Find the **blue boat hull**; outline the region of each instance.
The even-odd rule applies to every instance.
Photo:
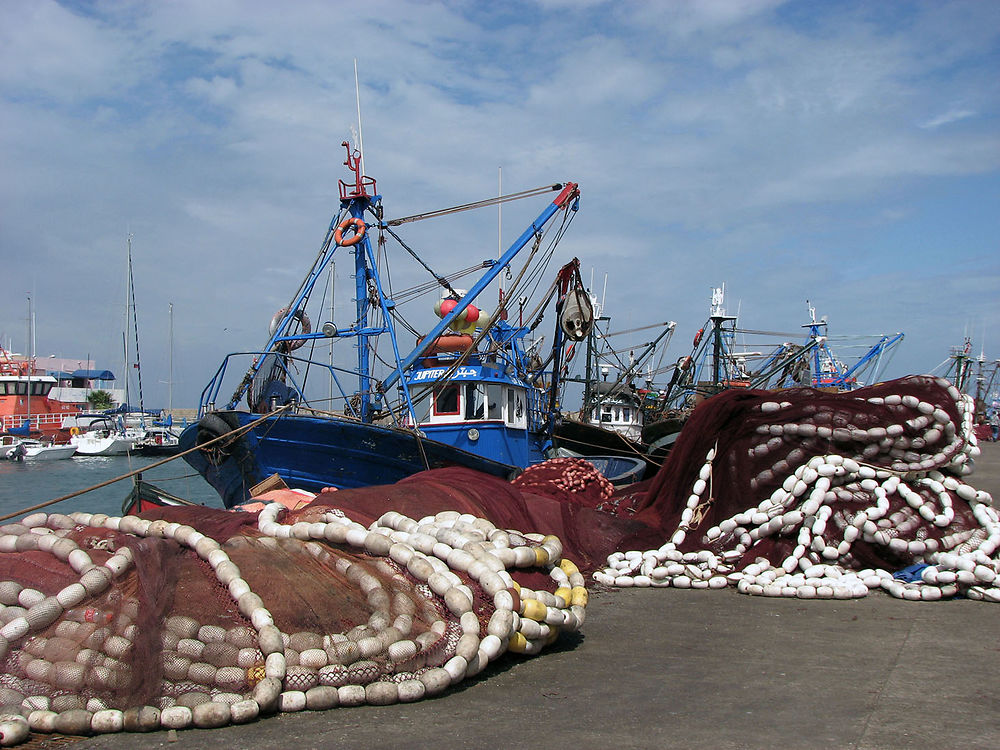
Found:
[[[411,431],[385,427],[342,419],[292,415],[266,419],[253,426],[247,433],[224,448],[224,455],[212,462],[204,451],[196,450],[183,456],[217,491],[227,508],[247,501],[252,486],[277,473],[288,486],[316,492],[326,487],[349,488],[392,483],[423,470],[448,466],[460,466],[511,479],[519,470],[517,466],[487,459],[457,447],[419,436]],[[180,442],[182,452],[197,446],[199,426],[193,424],[182,433]],[[227,412],[243,426],[258,416],[245,412]]]

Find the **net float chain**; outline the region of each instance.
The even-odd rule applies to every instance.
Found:
[[[866,455],[815,455],[794,468],[774,491],[761,502],[710,527],[700,539],[712,549],[682,552],[678,548],[699,523],[705,494],[712,481],[717,449],[710,449],[694,481],[677,529],[668,542],[656,550],[617,552],[609,556],[607,567],[593,575],[599,583],[621,587],[735,588],[748,595],[840,599],[860,597],[877,588],[906,600],[936,600],[962,593],[973,599],[1000,603],[1000,558],[1000,521],[991,496],[944,472],[970,473],[969,461],[980,453],[972,429],[973,404],[946,381],[935,381],[955,403],[960,423],[957,427],[946,409],[906,393],[866,399],[871,404],[914,413],[905,423],[862,429],[811,424],[778,423],[756,427],[762,441],[750,449],[750,458],[760,458],[792,438],[827,438],[836,443],[867,443],[880,451],[891,445],[892,467],[865,464]],[[858,541],[885,548],[894,556],[911,556],[916,563],[926,564],[916,581],[897,581],[889,571],[876,569],[853,570],[839,563]],[[736,567],[761,539],[778,536],[795,538],[797,543],[791,554],[780,560],[759,559],[737,571]],[[956,524],[954,497],[968,504],[970,512],[958,529],[944,534]],[[778,414],[792,403],[767,401],[754,407],[763,414]],[[760,481],[776,482],[778,464],[750,481],[751,493]],[[933,446],[936,454],[920,454],[914,450]],[[835,513],[831,503],[854,504]]]
[[[479,671],[506,651],[535,655],[560,634],[582,626],[587,602],[586,582],[575,564],[564,558],[558,537],[501,530],[485,519],[450,511],[416,521],[391,511],[367,528],[331,510],[318,522],[279,523],[284,506],[266,505],[257,517],[258,541],[300,540],[314,556],[327,556],[348,581],[366,593],[373,612],[368,625],[345,634],[283,633],[221,544],[192,527],[180,523],[86,513],[30,515],[18,523],[0,527],[0,553],[46,551],[80,577],[52,596],[10,580],[0,581],[0,661],[13,653],[24,676],[52,694],[25,695],[0,687],[2,705],[20,704],[21,713],[0,716],[4,747],[25,741],[30,731],[79,735],[107,732],[216,727],[247,722],[273,712],[414,701],[437,694]],[[122,545],[100,565],[67,534],[82,527],[110,530],[134,536],[172,539],[205,561],[251,625],[225,628],[178,614],[166,617],[161,635],[163,679],[188,686],[186,691],[156,699],[157,704],[118,710],[99,697],[84,698],[84,691],[124,690],[131,681],[130,657],[140,608],[137,599],[125,599],[114,613],[90,604],[132,569],[132,551]],[[398,575],[389,560],[441,599],[450,619],[443,619],[432,601],[397,590],[394,603],[403,609],[394,619],[385,607],[391,596],[378,577],[344,557],[334,560],[321,542],[348,547],[380,560],[384,575]],[[522,588],[507,571],[513,568],[544,568],[553,582],[554,592]],[[472,578],[493,601],[495,609],[484,630],[473,608],[473,592],[458,573]],[[429,629],[413,638],[407,638],[422,600]],[[398,670],[387,675],[372,658],[381,655]],[[425,655],[435,650],[443,664],[430,666]],[[226,545],[237,545],[243,537],[232,537]]]

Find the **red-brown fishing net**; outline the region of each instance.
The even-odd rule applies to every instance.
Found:
[[[961,591],[976,598],[1000,601],[1000,589],[995,588],[1000,529],[991,496],[965,483],[978,449],[972,429],[972,406],[946,381],[914,376],[842,394],[805,388],[776,392],[731,390],[708,400],[694,411],[657,477],[617,495],[619,511],[658,531],[662,544],[652,548],[645,535],[625,539],[596,579],[621,586],[675,585],[700,588],[737,584],[745,593],[804,597],[859,596],[877,586],[904,598],[935,599]],[[914,564],[917,568],[893,580],[893,573]]]
[[[287,490],[269,493],[260,512],[227,512],[204,508],[161,507],[143,517],[110,518],[100,514],[37,514],[0,528],[0,665],[0,705],[9,710],[0,719],[6,739],[28,729],[69,734],[194,726],[209,727],[250,720],[263,713],[418,700],[478,672],[505,651],[533,654],[583,621],[586,598],[583,575],[564,552],[548,521],[562,517],[559,504],[543,497],[532,502],[505,483],[470,472],[441,472],[394,486],[325,493],[301,508],[302,495]],[[482,517],[491,507],[503,526]],[[531,524],[523,533],[514,529],[514,520]]]

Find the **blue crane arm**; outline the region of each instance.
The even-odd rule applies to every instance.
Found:
[[[511,245],[501,257],[476,283],[458,303],[451,312],[444,316],[441,320],[383,381],[381,391],[388,392],[406,370],[421,358],[434,341],[511,262],[517,254],[559,210],[564,208],[580,197],[577,183],[566,183],[562,191],[539,215],[535,220]]]

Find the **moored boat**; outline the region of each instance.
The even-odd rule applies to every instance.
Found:
[[[76,452],[75,446],[68,444],[59,445],[30,438],[17,438],[9,444],[2,441],[6,439],[0,437],[0,458],[15,461],[47,461],[71,458]]]
[[[88,430],[71,435],[70,442],[75,448],[77,455],[84,456],[110,456],[125,455],[133,450],[134,445],[142,437],[142,431],[131,427],[127,427],[122,423],[110,417],[93,423]]]
[[[21,429],[26,423],[30,432],[45,440],[65,441],[65,435],[60,431],[64,419],[80,414],[81,406],[50,398],[50,393],[59,381],[53,376],[35,371],[34,358],[17,359],[4,348],[0,346],[0,432]]]
[[[179,443],[180,431],[170,426],[155,423],[151,426],[146,428],[141,437],[136,442],[134,447],[136,452],[142,455],[150,455],[161,456],[174,455],[180,451]]]
[[[480,307],[476,298],[508,269],[518,252],[532,243],[531,260],[547,262],[578,207],[579,191],[575,183],[559,184],[445,211],[449,212],[553,192],[557,195],[497,260],[487,260],[450,277],[434,272],[425,293],[441,288],[434,310],[440,320],[423,336],[420,325],[404,321],[400,310],[405,294],[391,295],[387,277],[374,261],[377,249],[393,238],[412,256],[415,251],[396,234],[396,227],[437,214],[427,214],[386,221],[375,180],[361,173],[360,155],[346,144],[353,183],[340,182],[340,210],[328,227],[320,252],[292,301],[272,319],[269,341],[261,351],[227,356],[201,397],[199,422],[182,432],[180,449],[201,448],[184,456],[217,490],[228,508],[245,500],[253,486],[275,473],[290,485],[309,490],[388,484],[429,468],[460,466],[507,478],[546,457],[555,421],[560,347],[567,338],[581,339],[592,322],[570,314],[559,315],[549,355],[540,354],[540,339],[532,339],[543,306],[529,312],[529,323],[510,323],[505,300],[492,315]],[[307,306],[317,282],[330,270],[335,255],[353,253],[355,319],[346,323],[325,322],[313,333]],[[310,349],[345,341],[355,347],[356,365],[349,368],[296,352],[307,343]],[[581,285],[576,261],[564,267],[542,301],[555,304],[558,314],[568,291]],[[252,362],[222,409],[215,407],[240,357]],[[482,274],[467,292],[453,287],[451,279],[478,270]],[[308,390],[309,373],[329,383],[329,396]],[[407,329],[418,337],[407,354],[400,337]],[[509,300],[528,289],[524,281],[521,288],[505,290]]]

